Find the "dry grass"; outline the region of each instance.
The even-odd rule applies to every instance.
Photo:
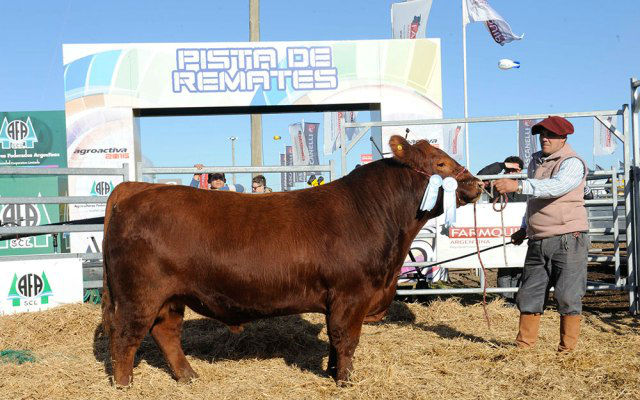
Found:
[[[323,371],[327,362],[327,339],[323,315],[306,315],[272,319],[249,324],[243,333],[235,336],[219,323],[189,313],[183,335],[185,352],[200,378],[190,384],[179,384],[173,380],[159,351],[150,338],[145,339],[136,359],[133,387],[124,390],[112,388],[105,370],[106,338],[93,336],[100,321],[99,306],[71,305],[44,312],[0,317],[0,349],[27,349],[33,351],[38,361],[21,365],[0,364],[0,399],[204,399],[270,398],[283,399],[369,399],[373,398],[434,399],[526,399],[640,398],[640,336],[638,320],[623,314],[615,316],[586,315],[578,351],[560,356],[556,351],[559,319],[555,311],[543,315],[539,344],[534,351],[519,351],[511,344],[516,332],[517,312],[497,301],[488,306],[492,322],[491,331],[486,327],[481,305],[465,306],[454,300],[434,301],[430,306],[395,302],[384,323],[365,325],[356,355],[351,386],[339,389]]]

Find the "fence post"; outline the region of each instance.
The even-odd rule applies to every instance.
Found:
[[[612,166],[611,169],[612,174],[611,175],[612,195],[613,201],[612,205],[613,227],[614,249],[614,264],[615,280],[616,286],[621,286],[626,284],[626,278],[624,281],[621,279],[620,264],[619,241],[619,225],[618,202],[617,188],[618,184],[617,174],[618,170]]]
[[[625,210],[625,223],[627,254],[627,284],[629,288],[629,309],[630,313],[635,314],[637,310],[637,306],[635,282],[635,256],[635,240],[633,232],[634,212],[633,214],[634,203],[632,200],[632,184],[630,179],[631,161],[631,148],[633,144],[629,125],[630,121],[629,110],[629,106],[625,103],[622,108],[623,114],[622,122],[623,126],[624,142],[623,146],[624,172],[624,188]]]
[[[129,181],[129,170],[128,163],[123,163],[122,166],[123,172],[122,176],[123,178],[123,182]]]
[[[135,176],[136,174],[135,180],[139,182],[141,182],[143,181],[142,176],[143,176],[142,169],[143,165],[140,161],[136,163]]]
[[[330,171],[329,174],[329,180],[330,182],[336,179],[335,164],[334,160],[329,160]]]

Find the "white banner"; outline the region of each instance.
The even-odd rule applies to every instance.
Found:
[[[478,234],[480,249],[502,244],[504,235],[506,243],[510,241],[510,235],[519,230],[526,210],[526,202],[519,203],[509,203],[504,212],[504,230],[501,221],[500,213],[493,210],[490,203],[476,205],[477,211]],[[440,229],[436,240],[437,260],[442,261],[476,251],[473,205],[470,204],[457,209],[457,220],[454,226],[448,229]],[[505,267],[505,260],[502,247],[480,253],[486,268]],[[523,267],[527,249],[526,243],[520,246],[508,245],[506,249],[508,265]],[[444,266],[455,267],[481,268],[477,255],[473,255],[462,259],[445,264]],[[444,214],[437,219],[440,226],[444,221]]]
[[[41,311],[63,304],[83,302],[83,280],[81,260],[76,258],[62,259],[27,260],[0,262],[0,315],[31,311]]]
[[[340,134],[342,127],[345,122],[356,122],[357,112],[353,111],[342,111],[338,112],[325,112],[323,118],[323,150],[325,156],[331,156],[341,145],[340,140]],[[345,131],[346,139],[348,141],[352,138],[356,129],[352,128]]]
[[[289,131],[291,136],[291,140],[293,152],[293,165],[310,165],[310,154],[308,149],[303,131],[302,123],[295,123],[290,125],[289,126]]]
[[[498,44],[503,45],[512,41],[522,39],[524,35],[517,36],[512,31],[508,23],[488,4],[487,0],[463,0],[463,23],[467,24],[471,22],[484,22],[492,37]]]
[[[426,38],[426,27],[432,3],[432,0],[415,0],[392,4],[391,10],[392,36],[393,39],[407,39]]]
[[[339,132],[338,128],[339,124],[337,113],[329,112],[325,112],[323,116],[323,151],[325,156],[329,156],[333,154],[338,147],[338,138]]]
[[[465,127],[464,124],[448,124],[443,126],[443,150],[452,158],[459,162],[463,162],[464,160]]]
[[[612,133],[604,124],[594,117],[594,135],[593,154],[594,156],[609,155],[615,152],[617,145],[615,136]],[[617,116],[609,116],[605,117],[600,117],[611,124],[612,128],[615,129]]]

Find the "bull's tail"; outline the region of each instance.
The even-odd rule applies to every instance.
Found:
[[[103,280],[102,303],[102,327],[105,334],[109,335],[111,330],[112,322],[112,317],[114,312],[114,308],[111,299],[111,294],[106,257],[103,257]]]
[[[109,278],[111,274],[109,270],[109,242],[108,244],[110,222],[117,210],[117,204],[126,198],[157,185],[140,182],[123,182],[114,189],[108,198],[105,210],[103,242],[102,248],[103,256],[103,282],[102,305],[102,326],[106,334],[109,334],[112,324],[113,317],[115,310],[115,304],[113,304],[113,299],[112,286]]]

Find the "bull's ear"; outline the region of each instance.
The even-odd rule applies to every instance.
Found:
[[[389,144],[392,151],[394,155],[394,158],[404,164],[414,168],[418,168],[419,164],[420,152],[413,146],[403,137],[398,135],[395,135],[390,138]]]

